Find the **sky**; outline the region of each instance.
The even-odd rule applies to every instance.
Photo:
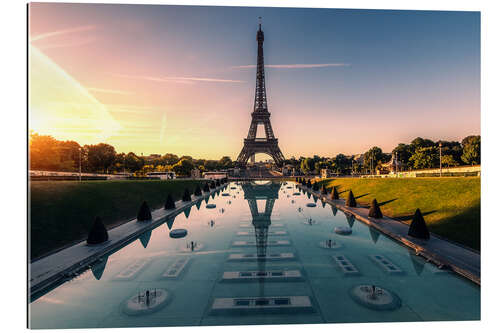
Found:
[[[355,10],[325,9],[96,4],[31,3],[29,9],[29,128],[37,133],[51,135],[60,140],[74,140],[81,144],[110,143],[119,152],[134,152],[139,155],[171,153],[215,160],[227,155],[236,160],[250,125],[255,89],[255,67],[257,55],[256,33],[260,15],[265,36],[264,55],[268,106],[274,133],[286,158],[315,155],[328,156],[363,153],[376,144],[388,153],[400,142],[408,143],[417,136],[438,140],[460,140],[466,136],[480,133],[480,12]]]

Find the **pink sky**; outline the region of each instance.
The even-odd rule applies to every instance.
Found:
[[[255,45],[253,14],[249,13],[248,24],[229,29],[207,26],[211,21],[184,8],[180,13],[168,6],[114,6],[51,4],[30,4],[31,81],[30,128],[41,134],[49,134],[64,140],[75,140],[82,144],[105,142],[113,145],[119,153],[131,151],[139,154],[166,153],[213,159],[229,154],[234,160],[240,151],[250,123],[255,82]],[[387,60],[374,55],[364,60],[353,49],[351,58],[340,54],[351,47],[349,41],[326,52],[321,43],[308,54],[291,54],[284,48],[293,46],[293,41],[278,49],[276,45],[285,41],[276,40],[277,28],[264,24],[267,91],[272,124],[285,157],[362,153],[375,144],[388,152],[400,142],[408,142],[419,135],[430,139],[460,140],[465,136],[480,133],[480,119],[478,65],[457,59],[457,63],[442,65],[446,50],[422,63],[410,62],[397,68],[387,67]],[[204,30],[222,31],[214,37]],[[165,16],[157,14],[160,7]]]

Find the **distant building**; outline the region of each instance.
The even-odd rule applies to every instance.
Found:
[[[191,178],[192,178],[196,179],[201,178],[201,171],[199,169],[195,168],[196,169],[191,170]]]
[[[364,159],[364,154],[355,154],[357,155],[353,155],[352,158],[355,163],[357,163],[361,165],[363,165]]]
[[[322,169],[321,170],[321,178],[330,178],[335,176],[335,174],[332,170],[324,168]]]
[[[234,176],[238,177],[240,174],[240,169],[238,168],[230,168],[228,169],[227,170],[227,174],[230,176]]]
[[[151,172],[146,174],[146,176],[154,178],[156,178],[164,180],[171,179],[175,179],[176,177],[176,176],[175,172],[170,171],[166,171],[164,172]]]
[[[203,178],[208,179],[218,179],[227,178],[228,173],[224,171],[213,171],[211,172],[204,172],[203,174]]]
[[[381,167],[377,169],[377,173],[378,175],[383,174],[393,174],[399,171],[401,171],[401,168],[402,164],[396,159],[394,154],[393,154],[390,161],[381,165]]]
[[[295,167],[294,169],[293,165],[288,164],[284,166],[283,165],[282,171],[282,175],[285,176],[295,176]]]

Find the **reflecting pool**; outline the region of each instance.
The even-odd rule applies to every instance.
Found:
[[[115,252],[72,280],[61,285],[30,303],[30,323],[32,328],[68,328],[254,324],[368,322],[454,320],[480,320],[480,287],[448,270],[441,270],[417,256],[413,252],[353,218],[302,192],[291,182],[247,182],[230,184],[216,194],[200,201],[180,214]]]

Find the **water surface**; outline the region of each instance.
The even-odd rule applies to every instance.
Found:
[[[76,278],[63,284],[29,304],[31,328],[65,328],[257,324],[412,321],[447,320],[480,320],[480,287],[448,271],[443,271],[415,256],[412,251],[363,224],[304,193],[299,194],[293,183],[251,182],[237,184],[232,182],[223,190],[183,212],[119,250]],[[398,308],[384,310],[371,308],[356,301],[351,293],[358,285],[375,286],[388,291],[401,302]],[[185,238],[170,238],[171,229],[187,229]],[[334,234],[334,227],[352,227],[352,235]],[[215,204],[217,208],[207,209],[206,204]],[[316,203],[316,207],[308,207],[307,203]],[[269,259],[255,260],[255,256]]]

